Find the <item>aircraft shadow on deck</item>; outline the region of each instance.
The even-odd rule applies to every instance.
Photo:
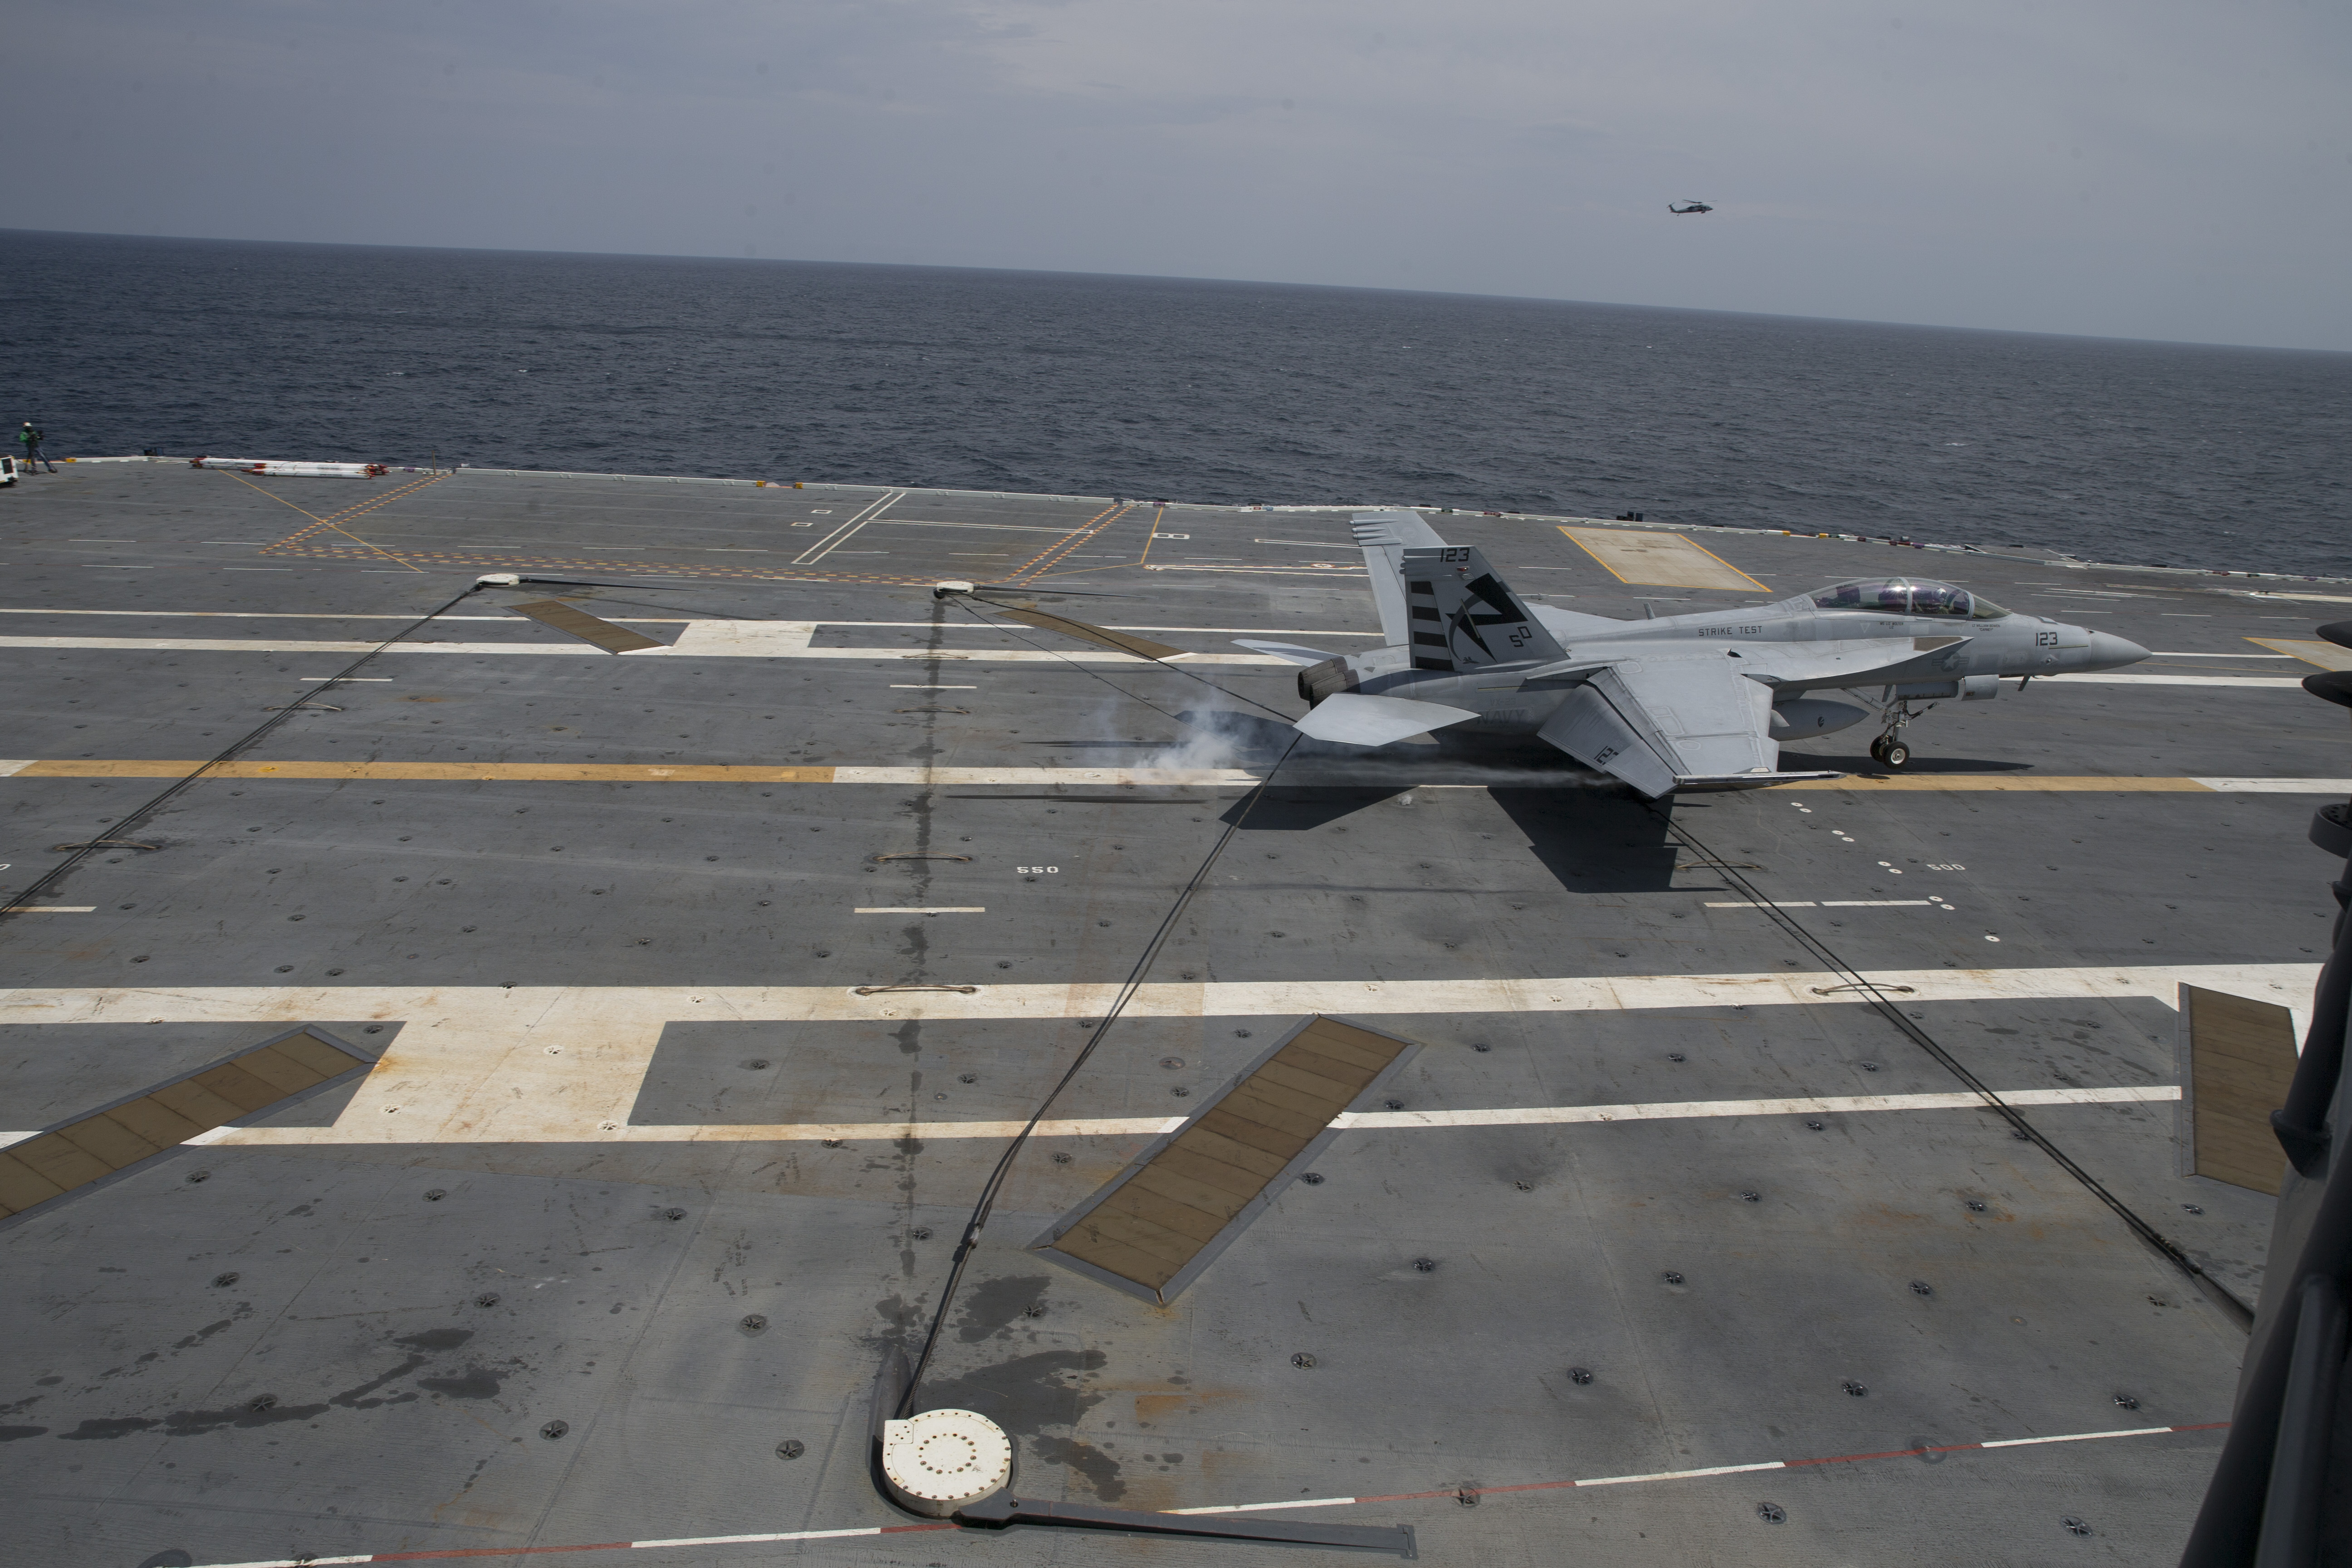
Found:
[[[1231,825],[1247,806],[1245,827],[1251,831],[1300,832],[1319,828],[1409,791],[1412,784],[1398,784],[1287,787],[1277,784],[1251,804],[1248,796],[1232,803],[1219,819]]]
[[[1569,892],[1591,893],[1664,890],[1672,887],[1676,867],[1685,851],[1667,837],[1663,817],[1632,796],[1590,788],[1489,786],[1486,792],[1526,837],[1534,859]],[[1415,784],[1336,785],[1285,787],[1277,784],[1250,808],[1245,824],[1249,831],[1301,832],[1318,829],[1409,792]],[[1247,802],[1232,802],[1221,820],[1232,823]],[[1685,802],[1676,809],[1706,809]]]
[[[1904,774],[1965,774],[2028,773],[2033,771],[2033,764],[2021,762],[1941,756],[1915,752],[1900,772]],[[1887,775],[1889,772],[1862,752],[1850,755],[1826,755],[1805,753],[1785,749],[1780,752],[1779,766],[1787,771],[1835,770],[1858,774],[1876,776]]]
[[[1489,795],[1527,837],[1531,855],[1567,891],[1580,893],[1659,891],[1672,889],[1676,867],[1685,851],[1667,836],[1665,814],[1629,795],[1593,791],[1490,786]],[[1676,810],[1705,809],[1686,801],[1676,805]]]

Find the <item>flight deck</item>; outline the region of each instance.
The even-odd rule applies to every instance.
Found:
[[[947,1319],[919,1404],[979,1411],[1011,1434],[1023,1495],[1110,1506],[1412,1526],[1422,1560],[1454,1564],[2162,1562],[2179,1551],[2221,1438],[2245,1340],[2237,1320],[2118,1215],[2126,1208],[2244,1304],[2259,1300],[2273,1199],[2182,1171],[2181,987],[2302,1017],[2327,942],[2336,863],[2304,841],[2313,807],[2352,791],[2342,716],[2297,683],[2352,658],[2314,636],[2352,587],[1817,536],[1429,509],[1425,520],[1544,605],[1615,618],[1769,602],[1850,578],[1924,577],[2142,644],[2147,661],[1934,708],[1898,771],[1871,761],[1865,726],[1780,754],[1842,780],[1645,801],[1562,757],[1474,755],[1441,741],[1285,751],[1297,670],[1236,637],[1362,653],[1381,641],[1348,507],[1246,510],[1157,500],[473,470],[347,479],[238,474],[162,461],[78,462],[0,493],[4,705],[0,1240],[8,1262],[0,1425],[16,1562],[78,1568],[425,1560],[858,1564],[1307,1563],[1312,1548],[955,1527],[894,1510],[868,1475],[869,1408],[883,1358],[919,1342],[988,1173],[1114,1005],[1118,1018],[1021,1152]],[[1361,1068],[1176,1264],[1121,1259],[1160,1211],[1134,1196],[1222,1180],[1177,1156],[1285,1068],[1294,1037]],[[1185,652],[1159,663],[1061,637],[932,585],[958,579]],[[2088,1180],[1990,1110],[1948,1063],[1993,1090]],[[1124,1203],[1143,1226],[1118,1244],[1073,1239]]]

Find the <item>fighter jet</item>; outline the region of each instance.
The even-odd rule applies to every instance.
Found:
[[[2006,610],[1952,584],[1910,577],[1847,581],[1768,605],[1627,621],[1525,603],[1473,547],[1447,545],[1417,512],[1395,510],[1356,514],[1351,526],[1367,563],[1387,647],[1344,657],[1280,643],[1243,639],[1238,645],[1299,664],[1298,693],[1311,706],[1296,728],[1316,740],[1375,748],[1427,731],[1523,744],[1530,736],[1654,799],[1685,788],[1736,788],[1843,776],[1836,773],[1780,771],[1780,745],[1813,740],[1875,717],[1883,726],[1871,755],[1891,769],[1911,758],[1902,731],[1927,703],[1994,699],[2001,679],[2112,669],[2146,658],[2148,651],[2119,637]]]
[[[1696,200],[1688,200],[1686,204],[1678,206],[1670,202],[1668,211],[1678,216],[1707,213],[1715,210],[1710,205]]]

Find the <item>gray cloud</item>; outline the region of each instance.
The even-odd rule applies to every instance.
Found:
[[[2352,133],[2341,107],[2352,22],[2337,5],[2093,0],[2062,7],[2009,0],[1932,10],[1819,0],[1784,5],[1234,2],[1141,6],[1093,0],[751,5],[726,1],[343,5],[301,0],[219,0],[209,5],[23,0],[11,25],[10,89],[0,110],[15,171],[5,222],[15,226],[245,237],[937,263],[1373,285],[2302,347],[2352,348],[2352,303],[2342,286]],[[1668,218],[1665,201],[1692,195],[1718,205],[1706,217]]]

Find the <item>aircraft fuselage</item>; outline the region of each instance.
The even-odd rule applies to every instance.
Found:
[[[1756,666],[1741,672],[1771,689],[1774,708],[1782,710],[1810,693],[1875,689],[1878,701],[1990,698],[2000,680],[2118,668],[2146,657],[2146,650],[2116,636],[2034,616],[2011,613],[1989,619],[1819,607],[1802,596],[1767,605],[1693,613],[1637,622],[1608,622],[1534,605],[1535,614],[1561,646],[1565,658],[1508,660],[1449,672],[1415,668],[1412,650],[1400,645],[1337,659],[1301,677],[1310,701],[1337,689],[1413,699],[1472,710],[1480,716],[1454,729],[1488,735],[1534,734],[1590,670],[1632,659],[1661,661],[1741,660]],[[1872,659],[1865,679],[1852,666],[1807,667],[1806,652],[1834,656],[1842,645],[1885,643],[1909,639],[1911,656]],[[1853,706],[1851,718],[1804,726],[1822,734],[1867,716],[1868,709]]]

